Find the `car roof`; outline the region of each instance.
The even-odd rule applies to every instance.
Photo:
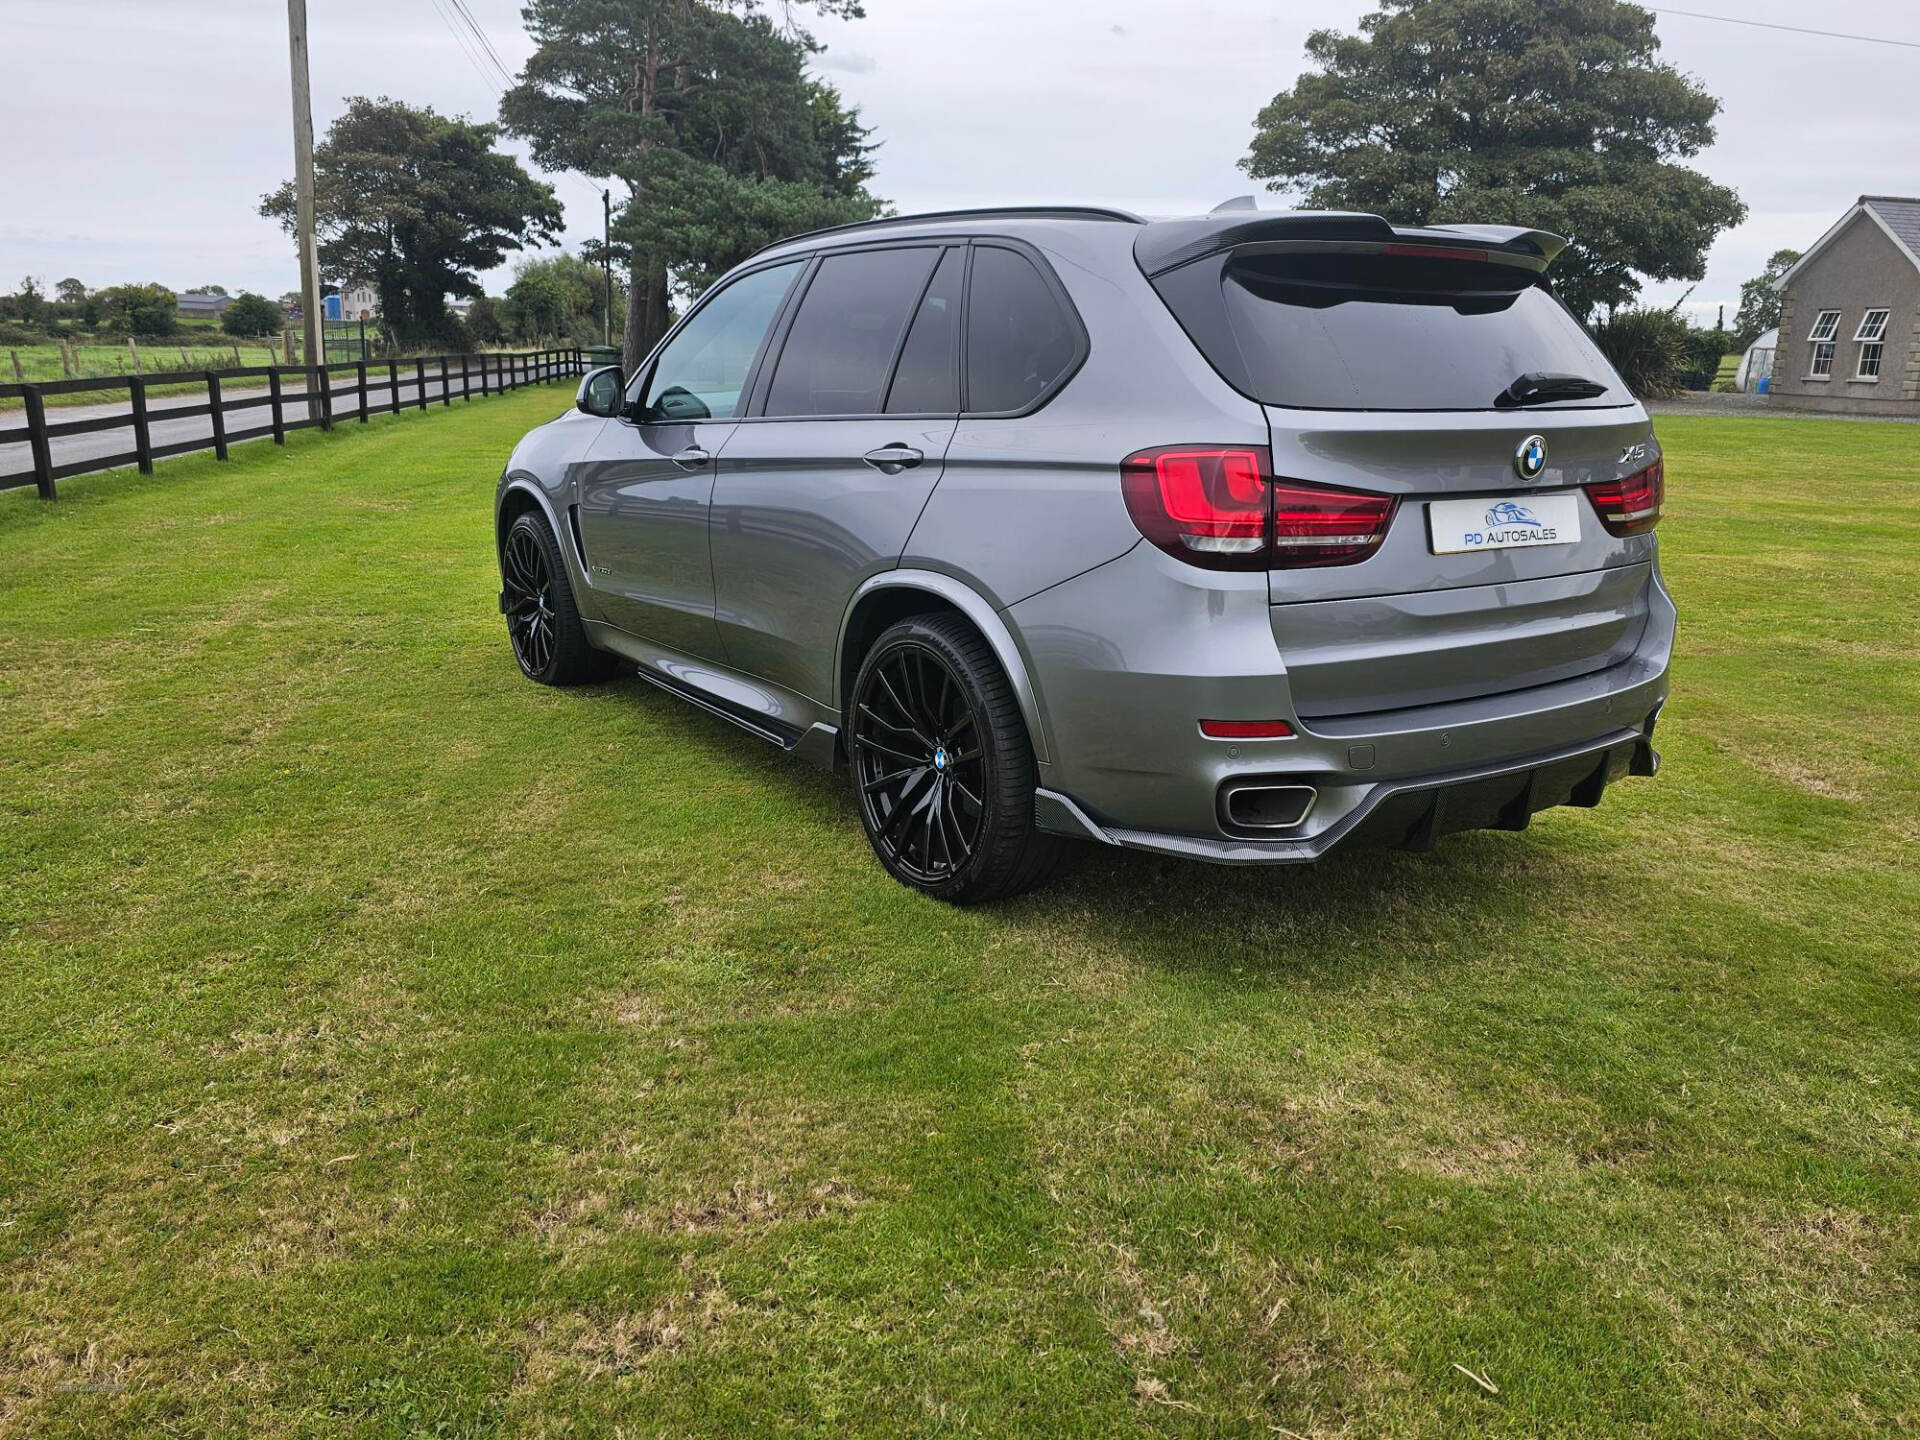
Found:
[[[1123,210],[1098,207],[1034,206],[1030,207],[989,207],[908,214],[830,227],[789,237],[759,251],[754,260],[762,260],[789,252],[810,252],[817,249],[865,244],[884,240],[978,234],[987,231],[1032,239],[1061,228],[1089,223],[1133,227],[1148,223],[1140,216]]]
[[[1211,253],[1243,245],[1277,241],[1407,243],[1498,251],[1503,259],[1543,270],[1567,244],[1561,236],[1523,226],[1448,224],[1419,227],[1395,226],[1379,215],[1357,212],[1256,210],[1247,197],[1202,216],[1147,217],[1116,208],[1068,206],[998,207],[953,210],[889,217],[823,229],[790,237],[764,249],[754,259],[898,239],[993,233],[1040,242],[1094,226],[1127,234],[1140,267],[1149,277]]]

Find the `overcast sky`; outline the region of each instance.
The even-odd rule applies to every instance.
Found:
[[[995,203],[1106,203],[1158,214],[1200,210],[1255,187],[1238,169],[1256,111],[1301,70],[1305,35],[1318,25],[1349,29],[1372,4],[1349,0],[867,0],[868,18],[813,26],[829,48],[818,61],[882,141],[875,190],[904,211]],[[277,295],[297,286],[292,245],[256,212],[259,197],[291,173],[291,133],[284,7],[275,0],[0,0],[0,291],[30,273],[51,283],[72,274],[92,287],[148,279],[181,288],[213,283]],[[1905,122],[1920,75],[1920,50],[1766,31],[1667,14],[1658,22],[1665,55],[1724,101],[1719,143],[1693,163],[1743,195],[1751,218],[1719,241],[1692,304],[1706,323],[1776,247],[1809,245],[1860,193],[1920,194],[1920,127]],[[322,133],[349,94],[384,95],[491,120],[499,94],[458,45],[434,0],[309,0],[315,123]],[[1683,8],[1920,42],[1920,7],[1911,0],[1692,0]],[[514,0],[468,0],[509,69],[530,51]],[[599,230],[598,191],[582,177],[554,176],[572,243]],[[495,294],[510,280],[510,266],[484,279]],[[1648,294],[1669,302],[1685,287],[1662,284]]]

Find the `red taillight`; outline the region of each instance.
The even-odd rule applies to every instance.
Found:
[[[1122,462],[1123,491],[1130,514],[1141,533],[1161,548],[1195,564],[1222,569],[1257,569],[1266,567],[1270,499],[1266,482],[1267,460],[1264,448],[1163,447],[1135,453]]]
[[[1607,531],[1615,536],[1627,536],[1651,531],[1659,523],[1664,499],[1664,470],[1662,461],[1657,461],[1643,471],[1616,481],[1594,483],[1584,487]]]
[[[1385,535],[1396,504],[1393,497],[1278,481],[1274,485],[1274,556],[1276,565],[1292,567],[1344,564],[1364,559],[1378,548]]]
[[[1270,464],[1265,448],[1176,446],[1139,451],[1122,462],[1123,495],[1134,524],[1148,540],[1179,558],[1207,568],[1243,570],[1352,563],[1372,554],[1384,537],[1396,503],[1391,497],[1268,479]]]
[[[1295,735],[1294,727],[1284,720],[1239,721],[1202,719],[1199,723],[1200,730],[1206,737],[1220,739],[1264,739],[1289,738]]]

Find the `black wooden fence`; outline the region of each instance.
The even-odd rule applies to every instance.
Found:
[[[209,448],[224,462],[231,444],[267,436],[282,444],[288,431],[314,426],[330,430],[339,418],[367,422],[370,412],[428,408],[436,399],[441,405],[583,374],[588,367],[583,350],[570,348],[524,352],[442,355],[315,366],[270,366],[99,377],[0,386],[0,398],[24,397],[26,424],[0,427],[0,444],[28,442],[32,468],[0,475],[0,490],[35,485],[41,498],[55,499],[58,479],[135,463],[142,473],[151,473],[154,459]],[[68,420],[49,419],[45,396],[93,391],[126,390],[131,401],[128,412]],[[133,450],[53,464],[51,441],[56,437],[132,429]],[[157,445],[151,436],[154,424],[207,416],[211,433]],[[206,398],[182,404],[149,404],[149,391],[159,386],[204,386]],[[229,430],[228,416],[258,409],[270,411],[269,423]],[[264,380],[266,391],[229,398],[223,390],[227,382]]]

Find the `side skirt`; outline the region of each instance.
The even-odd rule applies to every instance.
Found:
[[[588,620],[584,623],[590,641],[597,647],[632,661],[640,678],[702,710],[734,724],[760,738],[827,770],[840,767],[838,727],[818,718],[819,707],[810,701],[719,665],[669,651],[604,622]]]

